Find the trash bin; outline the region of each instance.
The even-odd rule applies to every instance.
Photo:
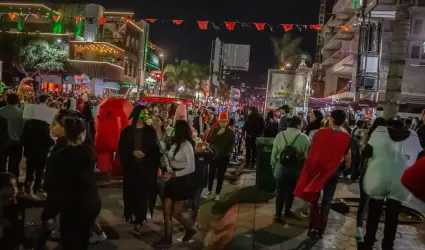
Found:
[[[260,137],[256,139],[257,150],[257,154],[256,185],[257,187],[262,190],[270,193],[274,192],[276,187],[272,169],[270,162],[271,154],[273,146],[274,138]]]

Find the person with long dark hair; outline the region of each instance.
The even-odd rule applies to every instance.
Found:
[[[275,112],[273,110],[269,110],[267,114],[265,120],[265,125],[263,135],[265,137],[276,137],[276,136],[278,132],[278,121],[276,118]]]
[[[63,250],[87,250],[92,227],[101,209],[101,201],[96,184],[96,180],[94,172],[95,159],[92,147],[84,143],[86,136],[86,130],[84,120],[74,117],[66,117],[63,121],[67,145],[64,149],[59,151],[52,159],[54,165],[60,167],[60,170],[58,178],[60,199],[59,200],[60,225],[61,231],[61,245]]]
[[[309,124],[306,126],[305,133],[309,138],[311,142],[313,140],[314,136],[318,130],[322,127],[322,122],[324,117],[322,112],[319,110],[314,110],[310,113],[309,120]]]
[[[172,245],[172,216],[185,227],[186,232],[181,241],[184,242],[189,242],[197,232],[193,227],[193,222],[188,220],[183,217],[184,202],[194,196],[195,189],[194,182],[195,162],[194,149],[195,143],[192,137],[192,131],[187,121],[181,120],[177,120],[175,123],[174,135],[172,141],[172,146],[168,153],[168,157],[170,160],[170,165],[173,170],[173,174],[169,173],[164,174],[163,178],[168,179],[165,185],[164,194],[163,210],[164,216],[164,235],[162,239],[153,246],[158,247],[167,247]]]
[[[122,167],[123,181],[124,219],[130,223],[134,223],[133,233],[139,234],[142,227],[146,221],[149,201],[157,186],[157,178],[161,155],[157,136],[154,128],[146,124],[149,118],[147,106],[137,105],[130,116],[132,120],[132,124],[125,128],[121,133],[119,140],[118,149],[119,159]]]

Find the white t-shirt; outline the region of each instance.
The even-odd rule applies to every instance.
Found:
[[[175,170],[175,176],[178,177],[187,175],[193,173],[195,170],[195,163],[194,150],[191,143],[187,141],[183,143],[182,143],[178,152],[174,155],[174,153],[176,149],[176,145],[174,143],[171,147],[171,148],[168,153],[168,157],[170,161],[170,166]]]

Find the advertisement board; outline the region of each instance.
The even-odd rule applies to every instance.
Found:
[[[402,93],[425,94],[425,86],[424,82],[425,76],[425,71],[424,67],[409,65],[407,61],[406,64],[403,76],[402,88],[401,89]],[[386,91],[387,84],[387,80],[389,69],[389,58],[381,59],[379,74],[379,91]]]
[[[248,71],[249,67],[250,51],[250,45],[236,44],[223,44],[223,66],[228,69],[233,70],[235,70]]]
[[[302,72],[278,70],[269,70],[268,75],[268,79],[266,101],[266,109],[272,108],[273,109],[277,108],[284,104],[287,104],[293,107],[299,106],[303,106],[304,102],[306,85],[307,85],[308,76],[308,72]]]

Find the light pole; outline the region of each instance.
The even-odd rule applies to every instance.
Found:
[[[161,59],[161,77],[160,81],[159,96],[161,96],[162,86],[163,86],[164,72],[163,73],[164,69],[164,54],[161,52],[159,55]]]

